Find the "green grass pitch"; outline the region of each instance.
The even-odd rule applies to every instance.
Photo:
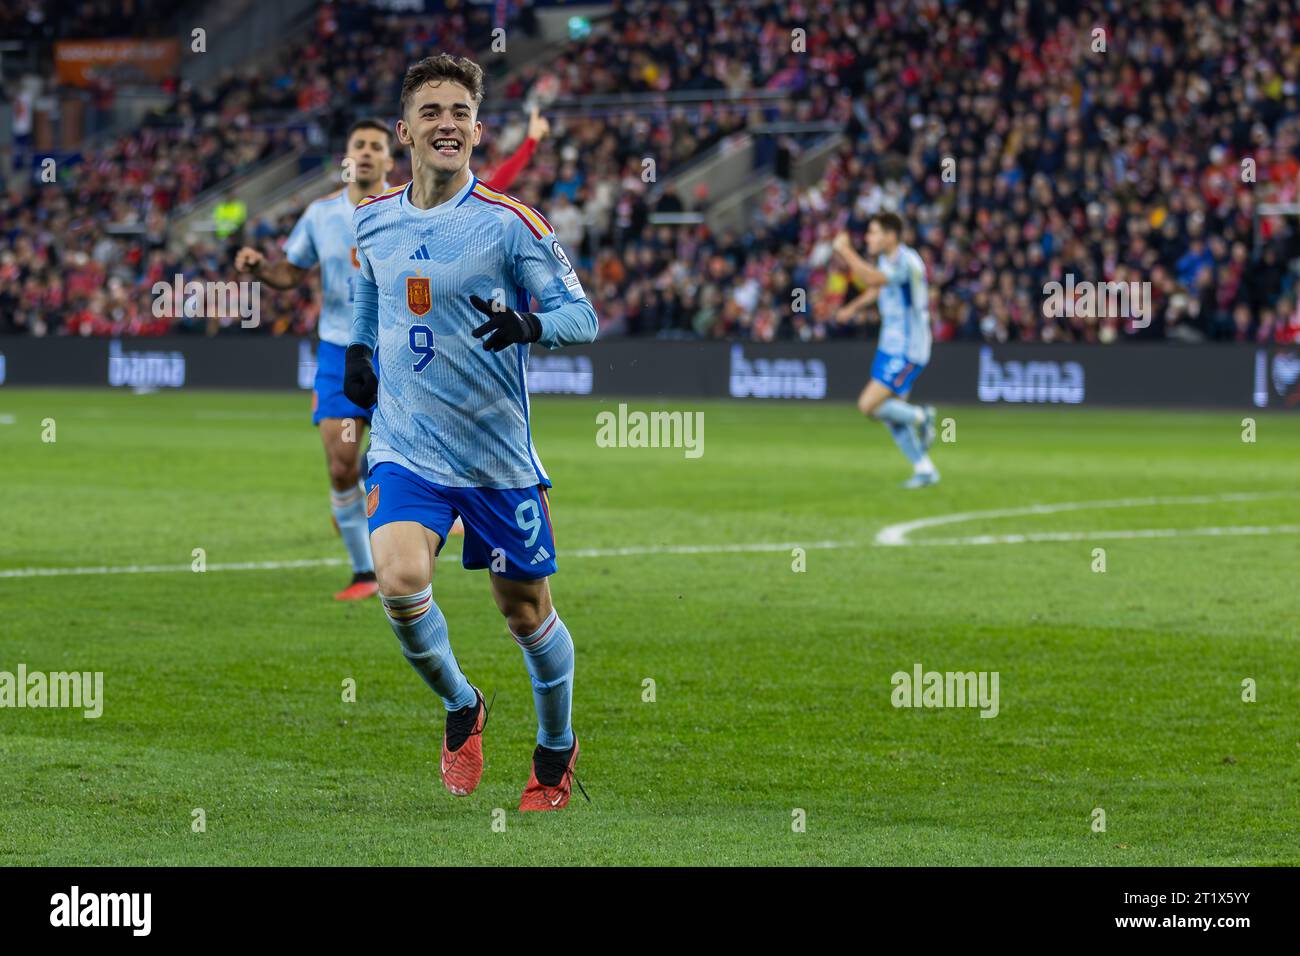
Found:
[[[221,565],[342,558],[329,518],[322,454],[302,395],[24,390],[0,391],[0,671],[103,671],[105,704],[99,720],[61,709],[0,709],[0,861],[9,864],[1062,864],[1300,864],[1300,616],[1297,612],[1300,417],[1260,413],[1254,443],[1242,441],[1242,415],[1047,408],[947,408],[957,439],[933,450],[944,482],[918,492],[898,488],[908,469],[881,426],[864,422],[850,405],[631,401],[632,408],[703,411],[705,450],[598,448],[596,413],[618,402],[540,398],[533,413],[536,443],[556,485],[551,499],[561,563],[553,594],[576,642],[575,726],[584,747],[578,771],[592,798],[557,814],[517,814],[535,730],[527,672],[491,600],[485,573],[462,571],[454,538],[434,580],[461,666],[497,701],[485,739],[485,781],[471,798],[451,798],[437,780],[441,708],[403,659],[377,602],[342,606],[329,597],[348,577],[341,564],[223,571]],[[891,674],[925,670],[999,672],[999,713],[891,706]],[[1115,500],[1125,506],[969,518],[913,530],[907,541],[992,536],[991,543],[880,546],[874,536],[901,521],[1046,504]],[[156,572],[31,576],[26,568],[169,567]],[[208,571],[191,572],[193,549],[204,548]],[[356,702],[342,700],[346,678],[356,681]],[[1057,536],[1009,544],[1002,535]]]

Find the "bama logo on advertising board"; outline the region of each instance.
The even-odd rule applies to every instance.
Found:
[[[729,393],[734,398],[801,399],[825,399],[827,387],[826,363],[818,359],[767,358],[746,358],[742,346],[734,345],[730,351]]]
[[[317,357],[313,350],[311,341],[304,339],[299,343],[298,356],[298,365],[297,384],[300,389],[309,390],[313,388],[317,370]]]
[[[113,387],[127,387],[139,389],[148,389],[164,387],[179,388],[185,384],[186,364],[184,355],[180,351],[142,350],[125,351],[120,341],[114,339],[109,345],[108,384]]]
[[[1258,350],[1255,357],[1254,406],[1262,408],[1272,404],[1287,408],[1300,408],[1300,352],[1292,350],[1279,351],[1270,356],[1266,350]]]
[[[1080,404],[1085,400],[1085,376],[1083,367],[1079,362],[1046,360],[1023,361],[1011,360],[1000,361],[994,356],[992,347],[984,346],[979,352],[978,398],[980,402],[1037,403],[1055,403]]]
[[[527,388],[530,393],[588,395],[592,394],[594,381],[593,364],[588,356],[545,355],[534,354],[529,357],[527,373]]]

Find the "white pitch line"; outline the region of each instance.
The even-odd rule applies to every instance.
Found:
[[[645,547],[631,547],[611,549],[580,549],[564,553],[571,556],[586,558],[635,556],[640,555],[738,553],[751,552],[776,552],[789,551],[795,548],[812,549],[833,549],[862,546],[862,541],[838,541],[824,540],[809,542],[769,543],[702,545],[672,545]]]
[[[1035,505],[1013,508],[965,512],[929,517],[889,525],[878,532],[874,540],[876,545],[893,546],[926,543],[909,541],[907,537],[912,531],[973,520],[1054,514],[1071,511],[1170,505],[1188,505],[1251,501],[1280,497],[1295,497],[1295,492],[1263,492],[1259,493],[1235,493],[1174,497],[1148,497]]]
[[[225,563],[209,563],[205,572],[193,572],[191,563],[148,565],[31,568],[0,570],[0,579],[43,577],[165,573],[208,573],[221,571],[278,570],[345,565],[348,561],[343,558],[312,559]],[[843,548],[861,546],[862,541],[815,541],[809,542],[701,545],[674,545],[604,549],[579,549],[563,552],[564,556],[576,558],[595,558],[679,554],[699,554],[789,551],[797,547],[807,550]]]
[[[1295,496],[1287,492],[1269,492],[1176,497],[1155,497],[1086,502],[1072,502],[950,514],[889,525],[878,533],[872,543],[878,546],[953,546],[1139,538],[1165,538],[1189,536],[1300,534],[1300,525],[1253,526],[1034,533],[941,538],[913,541],[906,538],[913,530],[979,519],[1056,513],[1081,510],[1178,504],[1202,504]],[[854,540],[819,540],[808,542],[776,542],[729,544],[638,546],[604,549],[577,549],[563,553],[570,558],[603,558],[636,556],[784,552],[797,548],[812,550],[864,547],[865,542]],[[174,564],[29,568],[0,570],[0,579],[47,577],[194,572],[191,563]],[[345,565],[344,557],[207,564],[205,572],[279,570]]]
[[[180,572],[203,573],[215,571],[275,570],[339,565],[348,563],[345,558],[325,558],[253,562],[217,563],[206,565],[206,572],[194,572],[191,563],[159,565],[97,566],[34,568],[0,570],[0,578],[13,578],[129,574],[170,573]]]

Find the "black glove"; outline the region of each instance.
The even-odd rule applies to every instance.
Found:
[[[527,312],[519,313],[509,309],[497,310],[476,295],[471,295],[470,302],[476,309],[489,317],[489,321],[473,330],[474,337],[479,338],[492,333],[484,342],[484,348],[491,352],[498,352],[513,344],[524,344],[537,341],[541,334],[541,323],[535,314]]]
[[[343,390],[346,397],[356,405],[362,408],[369,409],[375,405],[378,391],[378,380],[371,359],[372,353],[371,349],[362,344],[353,344],[347,347],[345,355],[345,369],[343,379]]]

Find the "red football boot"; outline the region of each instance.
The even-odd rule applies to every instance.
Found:
[[[482,693],[474,687],[478,709],[464,714],[460,711],[448,713],[446,730],[442,741],[440,770],[443,782],[449,792],[457,796],[466,796],[472,793],[481,780],[484,763],[482,747],[482,736],[486,723],[488,711]],[[463,741],[454,749],[448,747],[449,738]]]
[[[574,779],[573,771],[579,754],[578,740],[575,735],[572,750],[567,754],[537,746],[534,752],[530,777],[521,799],[519,811],[546,811],[562,809],[568,805]]]
[[[373,572],[363,572],[354,574],[351,584],[346,588],[334,594],[334,599],[340,601],[362,600],[378,594],[378,585]]]

